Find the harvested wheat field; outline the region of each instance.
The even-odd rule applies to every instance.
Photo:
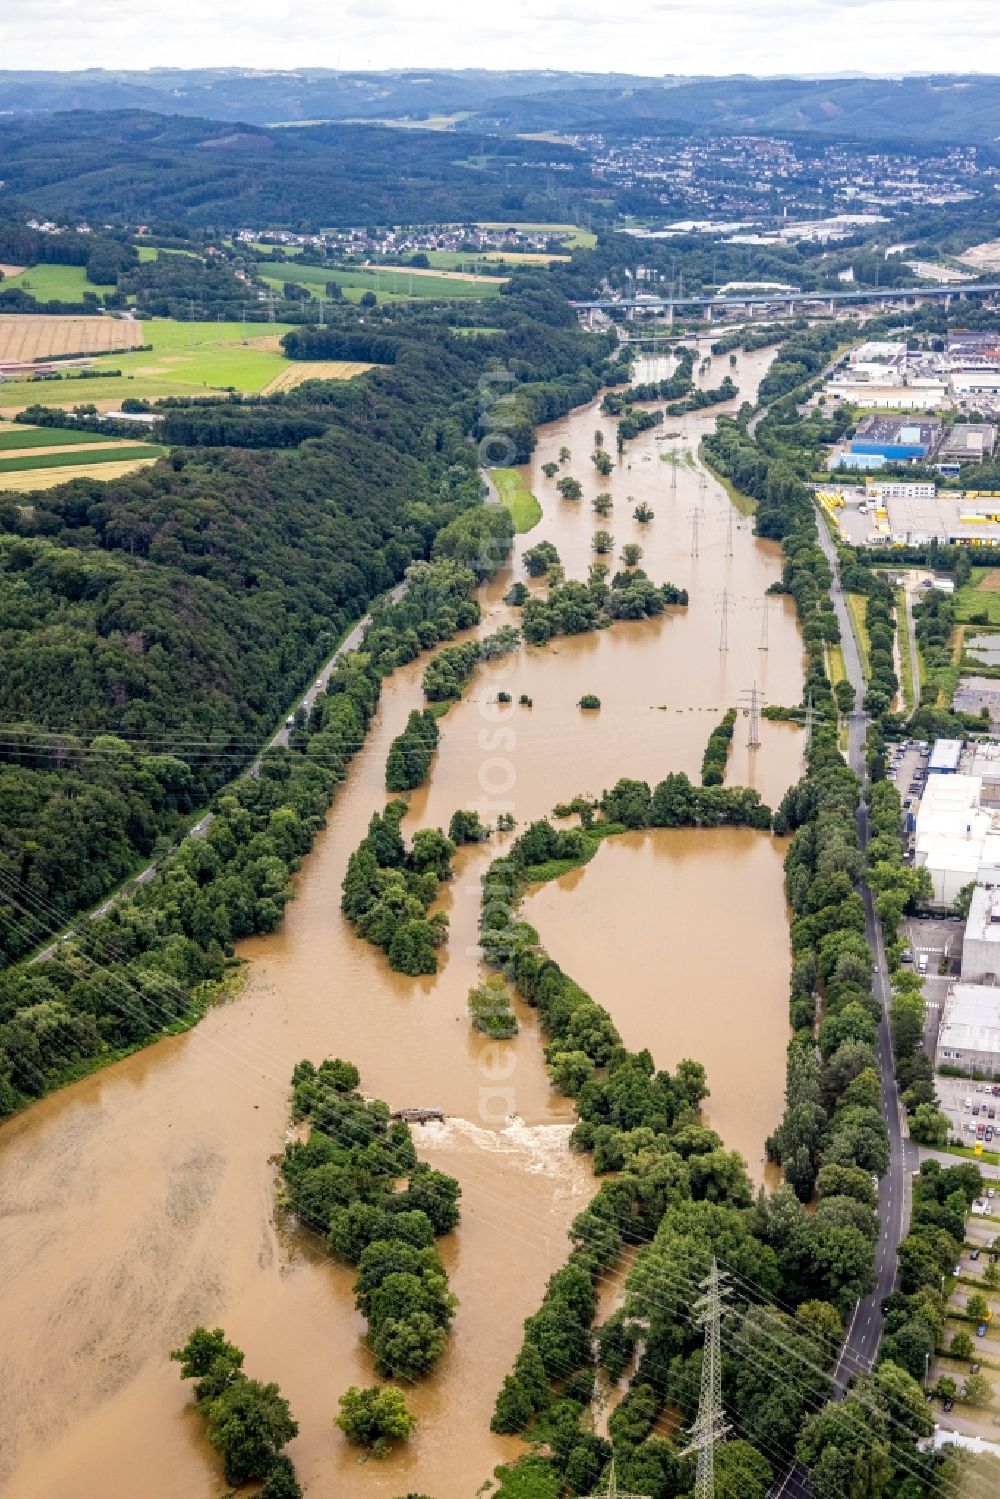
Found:
[[[24,267],[4,263],[0,263],[0,277],[5,278],[9,278],[18,276],[22,274]]]
[[[41,491],[79,479],[106,481],[113,480],[150,466],[156,462],[157,458],[145,458],[127,461],[69,465],[53,468],[41,468],[0,473],[0,494],[5,490],[23,492]]]
[[[292,389],[308,380],[347,380],[377,366],[366,362],[332,360],[328,361],[295,361],[277,375],[264,387],[262,394],[269,395]]]
[[[96,316],[63,317],[38,315],[16,315],[0,314],[0,361],[30,361],[62,354],[96,354],[136,348],[143,343],[143,324],[139,322]]]

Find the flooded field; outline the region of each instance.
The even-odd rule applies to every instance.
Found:
[[[357,939],[338,909],[344,868],[384,793],[387,746],[421,700],[419,661],[387,681],[378,717],[302,870],[281,932],[242,944],[246,988],[198,1026],[44,1101],[0,1129],[1,1495],[10,1499],[101,1499],[110,1492],[154,1499],[212,1499],[226,1490],[169,1353],[199,1320],[222,1327],[246,1352],[247,1373],[280,1383],[302,1428],[288,1449],[309,1492],[359,1499],[421,1491],[442,1499],[469,1497],[521,1443],[488,1433],[493,1400],[548,1276],[566,1257],[566,1227],[595,1189],[588,1162],[565,1149],[573,1113],[549,1087],[532,1011],[515,1041],[488,1044],[469,1029],[465,995],[478,974],[479,877],[498,846],[463,849],[444,901],[452,928],[440,974],[416,981],[390,972],[379,952]],[[446,717],[429,784],[412,795],[407,827],[446,823],[458,806],[528,822],[579,791],[597,793],[623,775],[657,780],[673,769],[697,776],[709,729],[754,686],[773,704],[800,700],[802,647],[789,600],[769,600],[765,647],[761,604],[782,569],[778,547],[757,541],[692,455],[715,410],[671,422],[633,441],[607,481],[590,464],[595,428],[614,451],[614,422],[591,405],[543,429],[528,475],[545,515],[518,543],[512,565],[484,594],[483,632],[519,617],[502,602],[526,546],[553,540],[570,577],[585,577],[596,528],[641,544],[649,577],[688,588],[690,608],[521,651],[484,669]],[[764,1138],[779,1115],[787,1012],[787,934],[778,846],[763,834],[723,831],[642,834],[609,843],[587,869],[531,897],[528,910],[554,955],[610,1010],[629,1044],[648,1045],[663,1066],[691,1054],[709,1067],[709,1118],[758,1174]],[[434,1105],[450,1117],[415,1133],[419,1153],[463,1184],[462,1225],[441,1247],[460,1306],[448,1351],[434,1375],[407,1394],[420,1424],[407,1449],[382,1463],[362,1462],[331,1425],[342,1390],[372,1377],[351,1290],[353,1270],[330,1262],[315,1239],[289,1228],[275,1208],[275,1157],[286,1137],[289,1073],[301,1057],[347,1056],[360,1067],[363,1089],[397,1106]],[[762,724],[761,749],[748,751],[744,718],[739,718],[727,777],[775,802],[800,770],[801,732],[791,724]],[[563,502],[540,468],[566,446],[585,497]],[[734,376],[751,397],[774,351],[742,356]],[[613,516],[600,521],[589,500],[604,488],[614,496]],[[575,705],[586,691],[602,698],[600,714],[583,715]],[[639,362],[637,379],[668,372],[667,363]],[[646,527],[631,518],[640,499],[656,512]],[[720,650],[724,591],[728,641]],[[516,705],[495,703],[501,684]]]

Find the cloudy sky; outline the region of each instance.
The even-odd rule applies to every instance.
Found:
[[[634,0],[628,4],[578,0],[349,0],[0,0],[0,68],[35,69],[185,67],[236,65],[267,69],[307,65],[352,68],[444,67],[537,68],[635,72],[651,75],[712,73],[1000,71],[1000,0]]]

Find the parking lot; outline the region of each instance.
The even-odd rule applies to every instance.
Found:
[[[975,1083],[967,1079],[937,1076],[935,1082],[942,1109],[947,1115],[951,1124],[953,1136],[968,1146],[980,1138],[985,1149],[1000,1150],[1000,1140],[996,1137],[1000,1125],[1000,1092],[993,1094],[992,1087],[1000,1088],[1000,1084]],[[971,1100],[970,1106],[966,1107],[967,1100]],[[984,1134],[979,1134],[980,1125]]]
[[[973,1212],[965,1225],[965,1240],[957,1263],[948,1302],[948,1315],[939,1351],[931,1363],[927,1383],[932,1387],[941,1376],[954,1380],[955,1395],[948,1405],[935,1406],[935,1418],[947,1429],[997,1440],[997,1428],[1000,1424],[996,1401],[1000,1388],[1000,1299],[985,1273],[1000,1253],[1000,1197],[980,1199],[984,1212]],[[980,1373],[990,1382],[994,1394],[987,1405],[976,1407],[963,1403],[960,1397],[966,1378]],[[966,1320],[968,1299],[973,1294],[983,1294],[992,1316],[977,1324]],[[951,1354],[950,1344],[957,1332],[972,1337],[972,1356]]]
[[[929,746],[909,740],[906,744],[889,746],[888,776],[898,791],[905,813],[914,810],[925,786],[929,756]]]

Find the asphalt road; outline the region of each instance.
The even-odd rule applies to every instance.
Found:
[[[856,1305],[835,1370],[838,1388],[842,1394],[852,1375],[872,1366],[881,1334],[881,1301],[895,1289],[897,1246],[907,1231],[911,1202],[911,1174],[918,1166],[917,1150],[903,1134],[902,1109],[895,1081],[889,1023],[891,991],[881,928],[875,914],[872,892],[863,884],[867,937],[875,957],[873,988],[882,1010],[877,1039],[882,1094],[881,1105],[888,1129],[890,1145],[890,1167],[880,1183],[878,1204],[880,1228],[876,1249],[876,1288]],[[840,627],[846,674],[855,690],[857,707],[850,717],[848,762],[865,783],[864,743],[869,720],[861,707],[865,688],[859,649],[839,580],[836,550],[821,516],[818,525],[820,541],[834,574],[833,599]],[[856,814],[860,842],[863,849],[868,843],[868,812],[863,797]]]
[[[286,719],[301,706],[309,713],[317,697],[326,687],[330,676],[342,655],[358,648],[371,617],[367,614],[353,628],[322,667],[307,691],[290,705],[285,715]],[[102,918],[137,888],[149,882],[157,872],[157,864],[151,863],[138,874],[110,894],[92,914],[90,919]],[[259,776],[264,754],[270,749],[288,745],[290,732],[285,721],[241,775],[253,778]],[[207,810],[186,833],[185,838],[203,838],[214,821],[214,814]],[[51,958],[57,950],[60,943],[75,935],[75,928],[69,928],[30,961],[36,963]],[[389,597],[393,602],[398,601],[405,590],[405,582],[393,587]]]

